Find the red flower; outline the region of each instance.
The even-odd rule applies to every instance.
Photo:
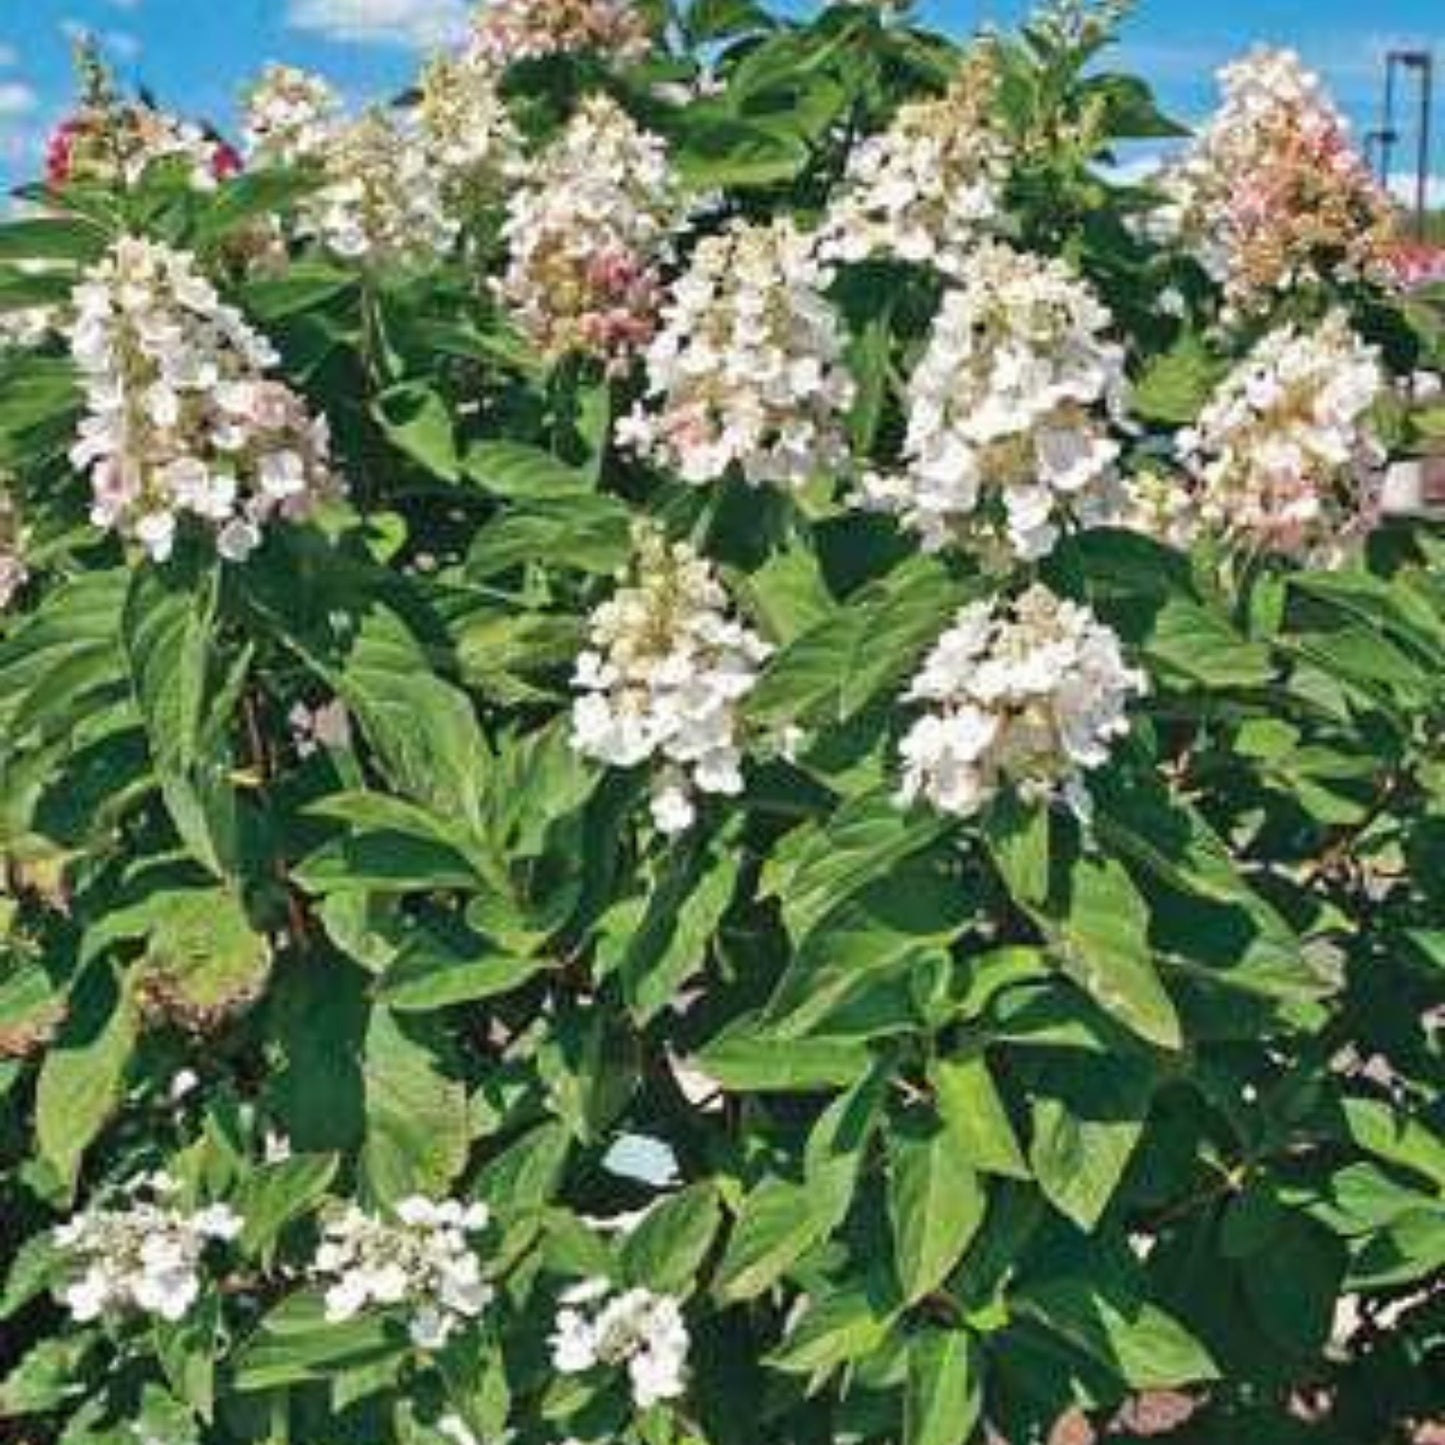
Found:
[[[226,141],[217,139],[213,142],[212,173],[217,180],[227,180],[241,173],[244,168],[244,162],[239,152]]]
[[[53,187],[62,187],[71,179],[76,147],[88,128],[88,123],[81,117],[73,117],[62,122],[52,134],[48,142],[46,160],[46,176],[48,184]]]

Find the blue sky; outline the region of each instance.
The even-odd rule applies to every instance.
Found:
[[[0,185],[35,174],[45,133],[64,111],[71,87],[69,34],[81,27],[100,34],[124,78],[148,84],[169,107],[232,124],[241,83],[268,60],[281,59],[319,69],[353,97],[382,94],[405,83],[420,50],[441,42],[464,26],[469,0],[0,0]],[[1361,131],[1376,123],[1381,55],[1393,45],[1432,45],[1445,72],[1445,0],[1183,0],[1142,0],[1117,61],[1151,76],[1167,105],[1185,119],[1197,118],[1211,107],[1213,69],[1255,40],[1292,44],[1323,72]],[[964,32],[986,18],[1007,25],[1031,7],[1029,0],[923,0],[922,15],[936,27]],[[1445,175],[1444,125],[1434,170]],[[1441,73],[1441,114],[1445,121],[1445,77]]]

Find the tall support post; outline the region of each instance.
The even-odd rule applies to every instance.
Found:
[[[1394,82],[1396,67],[1414,73],[1418,86],[1417,146],[1414,213],[1416,234],[1423,241],[1428,231],[1434,71],[1433,56],[1429,50],[1415,49],[1411,50],[1393,50],[1387,54],[1386,106],[1393,124]]]
[[[1416,200],[1417,235],[1422,242],[1427,239],[1430,196],[1432,121],[1434,78],[1433,54],[1426,50],[1420,56],[1420,111],[1419,115]]]
[[[1392,151],[1397,135],[1395,128],[1395,80],[1397,60],[1396,53],[1390,52],[1386,58],[1384,101],[1382,123],[1379,133],[1379,178],[1382,189],[1388,191],[1390,182]]]

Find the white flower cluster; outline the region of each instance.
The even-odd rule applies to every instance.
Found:
[[[520,152],[521,140],[499,89],[499,77],[495,69],[467,52],[459,56],[438,56],[422,72],[417,114],[424,141],[432,162],[445,177],[450,189],[487,199],[498,191]]]
[[[863,483],[864,504],[897,513],[930,550],[970,538],[989,553],[1001,539],[1017,558],[1035,560],[1052,550],[1064,520],[1094,526],[1117,518],[1125,499],[1115,466],[1120,447],[1107,425],[1122,412],[1125,387],[1123,349],[1105,336],[1112,318],[1093,292],[1067,265],[989,241],[973,250],[958,285],[945,294],[925,351],[907,383],[907,428],[901,474],[868,476]]]
[[[405,1304],[411,1312],[409,1328],[413,1343],[424,1349],[441,1348],[455,1329],[479,1315],[493,1296],[491,1288],[482,1278],[481,1265],[467,1237],[486,1227],[490,1216],[484,1204],[411,1197],[399,1201],[394,1221],[367,1214],[353,1205],[327,1225],[312,1268],[316,1278],[329,1282],[325,1290],[326,1318],[333,1322],[349,1320],[369,1306],[391,1307]]]
[[[1186,550],[1197,541],[1199,533],[1198,509],[1190,480],[1175,473],[1148,467],[1128,479],[1129,506],[1119,525],[1127,530],[1149,536],[1179,550]]]
[[[8,606],[28,578],[24,552],[25,538],[23,526],[15,503],[9,492],[5,477],[0,474],[0,612]]]
[[[645,14],[630,0],[489,0],[477,10],[473,28],[472,50],[480,59],[501,69],[517,61],[542,59],[553,55],[587,53],[624,63],[645,58],[651,39]]]
[[[242,132],[250,159],[260,165],[298,166],[322,160],[335,132],[341,104],[331,84],[319,75],[287,65],[274,64],[267,67],[248,92]]]
[[[504,231],[511,262],[496,288],[522,329],[550,358],[581,351],[618,365],[648,341],[655,330],[660,297],[658,269],[685,206],[662,139],[641,129],[610,96],[595,94],[585,99],[560,136],[537,157],[514,168],[521,183],[508,199]]]
[[[423,133],[411,119],[378,108],[336,128],[323,156],[325,180],[303,209],[301,229],[338,257],[375,266],[411,264],[432,259],[451,250],[460,228],[447,203],[444,173],[435,164]]]
[[[1037,583],[1015,601],[983,601],[966,606],[929,655],[905,696],[930,708],[909,730],[899,745],[905,769],[900,798],[907,803],[921,797],[940,811],[962,817],[975,816],[1007,784],[1028,800],[1044,800],[1058,794],[1083,817],[1088,813],[1081,775],[1106,761],[1112,740],[1127,731],[1126,703],[1146,688],[1143,674],[1125,665],[1118,637],[1085,607],[1061,599]]]
[[[685,543],[670,544],[657,530],[639,527],[632,579],[592,613],[588,630],[590,647],[578,657],[574,681],[581,692],[572,709],[572,745],[579,753],[624,769],[658,756],[668,765],[654,781],[652,809],[657,828],[669,834],[684,831],[695,818],[690,792],[735,795],[743,789],[737,705],[757,684],[757,668],[772,649],[751,630],[728,616],[728,598],[711,565]]]
[[[1247,302],[1306,280],[1348,280],[1383,270],[1395,230],[1393,202],[1373,178],[1351,137],[1348,122],[1329,98],[1318,76],[1305,68],[1296,52],[1262,47],[1219,71],[1223,103],[1189,149],[1161,173],[1156,183],[1167,200],[1152,221],[1157,233],[1186,244],[1234,301]]]
[[[376,108],[355,119],[344,116],[338,96],[324,78],[289,66],[269,66],[251,91],[244,128],[253,165],[316,166],[323,172],[320,186],[302,203],[298,233],[315,238],[338,257],[375,264],[406,263],[429,259],[450,249],[460,229],[458,212],[477,198],[490,199],[521,144],[498,89],[496,70],[476,58],[438,56],[422,72],[417,103],[409,112]]]
[[[931,265],[951,277],[965,273],[970,247],[999,212],[1009,159],[1008,147],[991,114],[997,87],[997,58],[991,43],[977,45],[943,97],[903,105],[887,130],[863,139],[849,157],[846,174],[823,225],[821,249],[826,258],[853,263],[880,254]]]
[[[1345,315],[1337,310],[1310,331],[1288,326],[1269,331],[1220,386],[1194,425],[1178,435],[1179,453],[1193,480],[1198,529],[1219,534],[1244,547],[1288,554],[1323,566],[1337,562],[1374,526],[1386,452],[1370,421],[1370,412],[1388,388],[1377,350],[1354,333]]]
[[[641,1410],[682,1395],[686,1387],[686,1370],[690,1339],[677,1299],[636,1287],[607,1299],[612,1287],[606,1279],[594,1279],[564,1292],[551,1339],[553,1365],[564,1374],[582,1373],[600,1366],[627,1366],[634,1403]]]
[[[336,484],[328,465],[329,438],[325,418],[312,419],[304,403],[288,386],[263,374],[279,361],[275,352],[234,307],[224,304],[189,255],[140,238],[121,238],[74,290],[70,346],[84,384],[87,407],[71,457],[77,468],[90,470],[95,524],[138,540],[156,561],[170,556],[180,518],[192,515],[215,531],[217,549],[227,560],[242,560],[260,543],[262,527],[274,518],[304,518]]]
[[[784,217],[765,226],[737,222],[723,233],[702,239],[662,310],[664,326],[647,350],[648,395],[660,408],[654,412],[640,406],[619,424],[618,439],[677,471],[685,482],[701,484],[721,479],[733,465],[750,484],[777,483],[800,489],[818,474],[844,465],[849,454],[842,419],[855,390],[843,363],[843,332],[825,294],[833,273],[818,257],[815,240]]]
[[[180,1190],[177,1182],[164,1173],[153,1173],[129,1185],[124,1207],[87,1209],[53,1231],[55,1247],[75,1263],[58,1295],[78,1323],[104,1316],[142,1312],[175,1322],[185,1316],[201,1293],[200,1267],[203,1253],[210,1241],[230,1241],[240,1233],[244,1221],[226,1205],[214,1204],[189,1212],[167,1202]]]
[[[52,306],[33,306],[0,312],[0,353],[11,350],[28,350],[40,345],[56,330],[60,320],[59,310]]]

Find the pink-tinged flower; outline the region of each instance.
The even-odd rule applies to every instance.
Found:
[[[500,68],[522,60],[541,59],[552,55],[587,53],[622,62],[636,61],[646,56],[651,38],[646,16],[629,0],[490,0],[479,9],[473,24],[473,51],[480,59]]]
[[[71,454],[73,465],[90,473],[93,523],[137,541],[153,560],[164,560],[174,549],[182,518],[191,518],[213,534],[217,552],[228,560],[241,560],[259,545],[265,524],[304,517],[339,486],[329,466],[329,439],[324,418],[312,418],[303,400],[284,383],[265,374],[279,360],[270,343],[219,297],[188,255],[147,240],[125,237],[88,271],[72,296],[71,351],[85,389],[86,407]]]
[[[645,400],[617,424],[617,439],[695,486],[721,480],[731,467],[750,485],[777,484],[800,490],[816,477],[835,472],[848,460],[843,418],[855,389],[843,360],[844,334],[826,294],[834,273],[818,256],[816,238],[783,216],[766,225],[738,222],[700,242],[662,307],[662,327],[646,351],[648,383]]]
[[[1445,285],[1445,246],[1401,240],[1385,253],[1384,264],[1394,288],[1403,291],[1412,291],[1435,285]]]
[[[1317,565],[1334,565],[1355,549],[1377,520],[1385,452],[1370,415],[1387,386],[1377,351],[1354,334],[1344,313],[1334,312],[1312,330],[1284,326],[1268,332],[1218,388],[1193,427],[1179,434],[1180,455],[1190,479],[1191,530],[1221,536],[1239,548],[1281,554]],[[1177,528],[1184,520],[1175,508],[1170,523]]]
[[[652,339],[662,299],[658,268],[668,255],[672,232],[685,208],[663,141],[640,128],[609,96],[589,95],[558,139],[533,159],[511,168],[521,183],[509,198],[503,230],[510,252],[509,264],[496,289],[522,331],[549,360],[576,352],[596,358],[615,371]]]
[[[1381,277],[1396,230],[1395,207],[1352,144],[1348,123],[1325,93],[1320,82],[1291,51],[1261,49],[1220,71],[1225,100],[1188,152],[1162,173],[1159,183],[1167,202],[1154,218],[1158,232],[1187,246],[1238,305],[1250,306],[1279,291],[1303,283]]]

